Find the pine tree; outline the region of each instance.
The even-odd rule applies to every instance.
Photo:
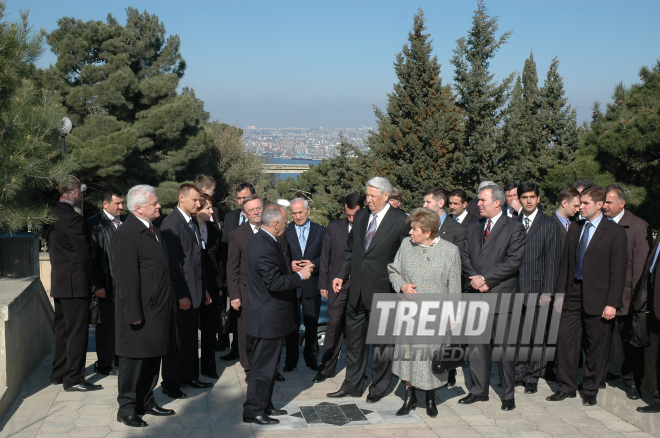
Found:
[[[454,85],[458,95],[457,105],[465,112],[465,130],[461,146],[454,155],[456,185],[473,194],[481,180],[501,181],[501,169],[497,162],[501,154],[498,148],[501,122],[505,114],[505,105],[509,97],[509,91],[515,76],[514,72],[499,84],[493,81],[493,75],[489,71],[490,61],[502,45],[506,43],[511,33],[507,31],[497,39],[495,34],[498,30],[497,17],[490,17],[483,1],[480,0],[473,17],[472,25],[467,37],[459,37],[452,61],[454,68]]]
[[[44,72],[44,82],[54,87],[61,93],[68,115],[74,123],[74,129],[67,139],[67,151],[81,163],[81,178],[93,191],[109,185],[126,188],[138,183],[157,185],[168,182],[192,180],[197,173],[205,173],[218,177],[217,158],[211,133],[204,128],[209,116],[202,103],[189,88],[180,93],[176,91],[186,65],[179,51],[180,41],[177,35],[166,36],[164,24],[154,15],[128,7],[126,25],[120,25],[111,14],[105,21],[84,21],[69,17],[58,20],[58,29],[48,35],[48,41],[58,58],[56,65]]]
[[[59,141],[59,130],[62,125],[63,109],[59,103],[57,94],[41,88],[34,79],[35,69],[34,62],[43,51],[44,31],[34,34],[29,26],[27,13],[21,13],[21,20],[13,24],[4,20],[5,4],[0,3],[0,79],[0,180],[3,188],[0,194],[0,230],[7,231],[38,230],[53,219],[48,216],[49,211],[47,199],[51,189],[55,188],[76,168],[73,160],[61,160]]]
[[[369,136],[368,143],[377,173],[390,179],[391,183],[404,191],[403,201],[404,209],[419,206],[425,189],[435,186],[449,187],[452,180],[451,167],[455,147],[459,144],[462,134],[462,123],[461,114],[454,102],[454,96],[449,86],[443,86],[440,76],[440,67],[436,56],[431,57],[432,49],[431,41],[424,25],[425,21],[422,10],[414,16],[413,27],[408,36],[408,43],[396,57],[394,66],[398,79],[392,93],[388,93],[388,103],[386,113],[375,107],[378,129]]]

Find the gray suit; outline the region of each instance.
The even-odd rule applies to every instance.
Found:
[[[523,260],[525,248],[525,230],[522,224],[510,218],[503,212],[491,229],[490,234],[484,244],[483,237],[487,219],[471,222],[468,227],[464,244],[461,250],[462,266],[463,275],[467,277],[482,275],[490,289],[487,293],[500,295],[518,293],[518,272]],[[489,389],[492,349],[490,344],[471,346],[472,355],[470,362],[470,369],[472,384],[471,393],[477,396],[487,396]],[[499,362],[500,368],[500,379],[502,383],[502,400],[512,400],[514,396],[514,362],[504,360]],[[492,327],[497,327],[497,320],[501,311],[497,308]],[[469,288],[469,292],[480,293],[476,290]],[[506,309],[501,317],[508,317]],[[508,338],[507,332],[504,339]]]

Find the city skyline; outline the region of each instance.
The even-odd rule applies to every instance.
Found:
[[[84,20],[105,20],[109,12],[121,23],[125,24],[125,8],[129,6],[157,15],[164,24],[168,35],[177,34],[181,37],[181,53],[188,66],[179,86],[193,88],[213,119],[239,126],[302,128],[377,126],[373,106],[385,109],[388,95],[397,79],[393,67],[396,55],[406,43],[418,7],[424,11],[435,54],[440,65],[443,84],[453,84],[453,67],[450,63],[456,39],[467,35],[477,1],[342,1],[198,1],[186,3],[185,8],[173,0],[95,1],[70,0],[64,10],[59,3],[46,0],[8,0],[5,20],[17,21],[19,9],[30,10],[29,22],[35,30],[54,31],[58,18],[71,16]],[[634,0],[623,3],[611,0],[535,2],[511,1],[486,1],[490,16],[498,16],[499,35],[510,29],[514,33],[491,62],[491,71],[499,81],[514,71],[521,72],[525,59],[533,52],[541,87],[552,58],[557,57],[569,103],[577,110],[579,123],[589,119],[594,100],[606,105],[617,83],[622,82],[626,87],[638,82],[639,67],[656,65],[660,35],[653,30],[660,12],[660,1]],[[48,47],[36,64],[43,69],[54,63],[56,59]]]

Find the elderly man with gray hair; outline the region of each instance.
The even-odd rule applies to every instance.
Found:
[[[144,427],[148,425],[139,415],[167,416],[175,414],[173,410],[161,408],[154,398],[153,391],[158,381],[161,358],[176,351],[175,324],[176,300],[171,281],[167,252],[159,228],[153,226],[152,221],[160,216],[160,205],[154,188],[147,185],[139,185],[130,189],[127,196],[127,207],[130,212],[126,220],[115,232],[112,239],[113,267],[115,282],[116,354],[121,357],[119,367],[117,420],[131,427]]]
[[[347,361],[346,376],[340,390],[326,395],[332,398],[362,395],[363,383],[369,352],[366,343],[366,338],[373,296],[377,293],[395,293],[389,281],[388,264],[393,261],[402,241],[408,236],[410,229],[406,213],[390,206],[388,199],[393,187],[385,177],[375,177],[366,182],[366,198],[368,209],[358,210],[354,218],[354,223],[337,277],[333,281],[334,293],[347,293],[341,291],[344,282],[350,277],[350,283],[346,313],[346,329]],[[385,346],[374,345],[374,358],[371,365],[372,381],[366,401],[370,403],[378,402],[385,394],[389,386],[392,372],[392,364],[390,360],[377,359]]]

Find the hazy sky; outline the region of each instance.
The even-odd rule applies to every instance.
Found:
[[[445,83],[453,83],[453,67],[450,63],[456,39],[467,34],[477,0],[345,0],[259,0],[190,0],[186,1],[162,0],[68,0],[64,2],[49,0],[7,0],[6,19],[17,20],[19,8],[30,10],[29,22],[36,29],[55,30],[59,17],[70,16],[85,20],[104,20],[110,12],[122,25],[126,21],[125,7],[130,6],[159,16],[169,34],[178,34],[182,39],[181,52],[188,66],[180,85],[192,87],[214,119],[242,126],[255,125],[261,127],[376,127],[372,105],[384,108],[396,77],[392,66],[396,55],[407,41],[414,15],[421,6]],[[638,81],[638,71],[641,66],[653,66],[659,58],[660,36],[660,1],[654,0],[490,0],[485,3],[492,17],[498,16],[499,34],[510,29],[513,33],[491,64],[491,71],[498,80],[515,71],[521,72],[526,59],[533,50],[541,86],[552,58],[558,57],[569,103],[578,110],[578,122],[589,119],[593,101],[609,102],[614,86],[621,81],[627,86]],[[37,63],[44,68],[55,62],[55,56],[48,50]]]

